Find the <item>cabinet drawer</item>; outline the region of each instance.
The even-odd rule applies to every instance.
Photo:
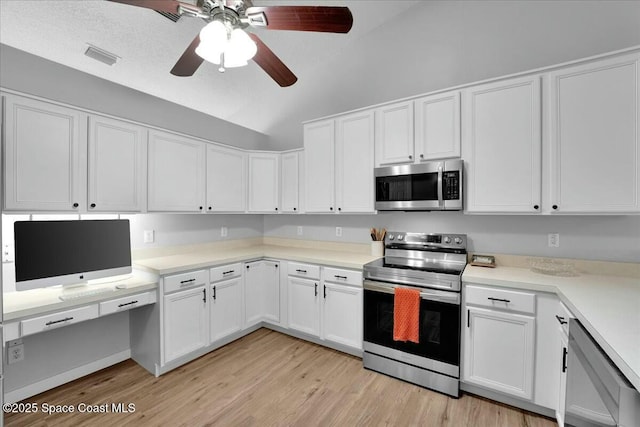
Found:
[[[337,283],[347,284],[361,287],[363,279],[361,271],[347,270],[327,267],[323,267],[323,280],[325,281]]]
[[[503,289],[477,286],[465,286],[466,298],[466,303],[469,304],[505,310],[516,311],[526,313],[535,313],[535,294],[530,293]]]
[[[20,322],[21,336],[24,336],[46,331],[60,327],[80,322],[98,317],[99,311],[98,304],[87,306],[55,313],[25,320]]]
[[[154,303],[156,301],[155,290],[135,295],[130,295],[120,298],[108,301],[102,302],[99,305],[100,316],[108,315],[112,313],[124,311],[141,306]]]
[[[305,277],[311,279],[320,279],[320,267],[315,265],[298,263],[292,262],[288,262],[288,275],[291,276]]]
[[[200,286],[206,284],[208,279],[207,272],[205,269],[192,272],[179,274],[164,277],[164,293],[168,293],[195,286]]]
[[[240,276],[242,273],[242,263],[233,264],[212,268],[209,271],[210,282],[212,283],[231,278]]]

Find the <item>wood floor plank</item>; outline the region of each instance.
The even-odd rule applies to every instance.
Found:
[[[26,400],[41,405],[73,405],[77,408],[80,403],[95,405],[118,403],[135,403],[135,412],[131,413],[5,414],[5,426],[166,426],[386,426],[497,426],[548,427],[557,425],[553,420],[466,394],[456,399],[364,369],[360,359],[266,329],[261,329],[243,338],[157,378],[130,360],[124,362]]]

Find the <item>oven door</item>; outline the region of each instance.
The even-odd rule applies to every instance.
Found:
[[[382,356],[453,376],[459,377],[460,339],[460,293],[390,284],[392,283],[364,280],[364,350]],[[396,287],[418,289],[421,293],[420,310],[419,343],[394,341],[393,336],[394,312],[394,291]]]

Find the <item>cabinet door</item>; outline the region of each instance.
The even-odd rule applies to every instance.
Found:
[[[281,177],[280,181],[281,191],[281,208],[282,212],[295,213],[299,212],[299,152],[289,152],[281,155]]]
[[[265,272],[265,267],[264,262],[260,261],[245,264],[245,273],[244,277],[245,283],[245,328],[261,322],[264,316],[265,308],[264,300],[266,293],[262,285]]]
[[[212,212],[244,212],[246,209],[246,197],[247,167],[246,169],[247,155],[243,151],[222,147],[208,143],[207,149],[206,162],[207,177],[206,181],[207,185],[206,191],[207,195],[207,211]]]
[[[208,341],[208,309],[205,286],[171,294],[164,297],[164,364],[206,346]]]
[[[140,212],[143,208],[146,183],[146,154],[147,130],[139,126],[120,121],[92,115],[89,119],[88,161],[88,211]]]
[[[236,278],[216,283],[211,285],[210,294],[209,299],[211,303],[210,314],[210,342],[212,343],[242,329],[242,277],[236,277]]]
[[[272,261],[264,261],[264,270],[263,283],[262,285],[264,289],[264,319],[269,322],[278,324],[280,321],[280,284],[279,263]]]
[[[460,157],[460,92],[449,92],[417,99],[415,103],[415,150],[416,160],[421,161],[456,157]]]
[[[376,157],[375,161],[377,166],[401,163],[410,163],[414,161],[414,118],[413,101],[408,101],[385,106],[376,110],[375,117],[376,126],[375,135]]]
[[[549,74],[550,92],[548,107],[550,127],[551,212],[568,213],[595,212],[640,212],[640,105],[637,100],[640,95],[640,55],[634,55],[564,69]]]
[[[337,129],[336,136],[336,202],[338,212],[353,212],[366,213],[375,212],[374,205],[375,200],[374,189],[374,114],[370,111],[344,116],[336,120]]]
[[[249,212],[277,213],[279,202],[279,155],[268,153],[250,153],[249,158]]]
[[[531,399],[533,391],[533,375],[535,321],[534,317],[477,308],[469,308],[467,313],[469,317],[465,333],[464,381],[525,399]]]
[[[320,286],[320,281],[288,276],[288,314],[289,328],[315,336],[320,336],[319,320]]]
[[[334,151],[335,133],[334,120],[304,125],[305,203],[305,210],[309,213],[325,213],[334,212],[335,207],[334,188],[335,183],[334,176]]]
[[[155,211],[196,212],[204,210],[205,194],[205,147],[203,142],[167,133],[156,131],[149,131],[148,161],[148,211]]]
[[[363,314],[362,310],[363,302],[363,292],[362,288],[324,282],[323,287],[323,311],[322,338],[331,341],[358,349],[362,351]]]
[[[84,116],[78,111],[38,101],[7,94],[6,99],[4,123],[5,139],[5,210],[36,211],[77,211],[85,206],[86,201],[82,192],[86,171],[81,164],[81,147],[86,148],[86,139],[80,136],[81,121]]]
[[[563,328],[558,326],[558,341],[557,356],[558,364],[557,371],[559,375],[559,384],[558,403],[556,413],[556,417],[559,427],[564,427],[565,406],[566,394],[567,372],[568,342],[568,338]]]
[[[466,191],[467,196],[466,211],[471,212],[512,212],[533,213],[540,212],[541,194],[541,130],[540,107],[540,78],[535,76],[493,83],[469,88],[463,94],[463,156],[466,161]]]

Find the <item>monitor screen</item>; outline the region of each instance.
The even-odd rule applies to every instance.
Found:
[[[69,220],[67,221],[19,221],[14,224],[16,290],[25,290],[41,287],[79,283],[92,279],[131,273],[131,257],[129,220]]]

